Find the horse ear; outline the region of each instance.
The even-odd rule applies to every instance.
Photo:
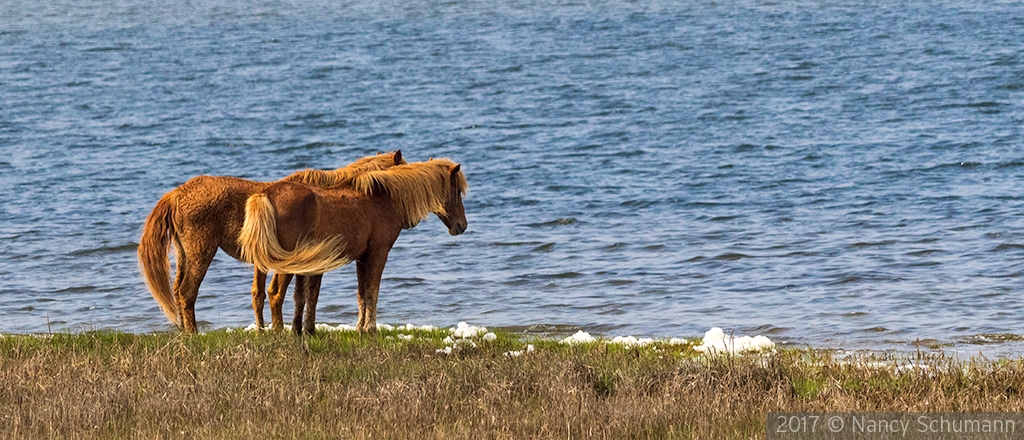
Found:
[[[450,174],[454,176],[455,175],[460,172],[461,168],[461,164],[455,164],[450,170]]]
[[[403,163],[403,160],[401,151],[400,149],[395,151],[394,156],[394,163],[395,165],[399,165]]]

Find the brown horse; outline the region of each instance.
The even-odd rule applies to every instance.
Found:
[[[194,306],[199,287],[218,248],[239,260],[238,238],[245,218],[245,206],[247,198],[272,186],[275,182],[258,182],[231,177],[199,176],[189,180],[163,196],[147,218],[138,250],[140,266],[148,287],[168,319],[189,334],[196,332]],[[297,172],[285,178],[281,182],[301,182],[307,185],[328,188],[340,188],[352,185],[361,173],[384,169],[405,163],[400,151],[363,158],[345,167],[331,171],[307,170]],[[284,294],[291,277],[275,274],[270,290],[271,315],[274,328],[283,328],[282,309]],[[258,327],[263,328],[266,272],[256,269],[252,289],[254,312]],[[177,267],[173,292],[170,285],[168,252],[172,240],[175,245]]]
[[[279,182],[250,197],[246,204],[245,222],[238,239],[238,246],[244,261],[252,262],[257,270],[296,274],[294,333],[315,333],[315,309],[322,274],[353,261],[357,263],[359,317],[357,327],[360,332],[376,331],[376,306],[381,278],[389,252],[403,229],[413,227],[432,212],[438,216],[452,235],[462,234],[467,226],[462,198],[468,187],[460,166],[447,159],[434,159],[429,161],[395,166],[385,170],[366,172],[355,177],[352,188],[323,189],[293,182]]]

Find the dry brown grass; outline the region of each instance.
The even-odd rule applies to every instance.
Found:
[[[974,362],[932,357],[918,360],[928,368],[905,368],[900,372],[864,361],[842,362],[823,352],[788,350],[766,355],[710,358],[696,355],[690,347],[626,348],[596,344],[573,347],[537,340],[538,351],[514,359],[503,352],[522,348],[523,342],[508,334],[450,356],[435,353],[443,333],[422,333],[412,342],[338,332],[303,340],[284,334],[217,333],[207,335],[92,333],[49,337],[11,336],[0,339],[0,421],[4,438],[626,438],[763,438],[767,411],[1024,411],[1024,361]]]

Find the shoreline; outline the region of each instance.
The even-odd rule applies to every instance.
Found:
[[[880,341],[879,345],[885,348],[859,347],[865,344],[854,344],[852,349],[846,346],[830,346],[826,343],[818,344],[811,342],[795,341],[791,338],[769,339],[771,345],[790,350],[810,350],[829,353],[840,358],[897,358],[930,355],[946,356],[962,360],[974,360],[1024,359],[1024,335],[1005,333],[984,333],[959,341],[941,341],[933,339],[910,341]],[[573,325],[536,324],[538,325],[492,327],[496,330],[521,339],[538,339],[561,340],[577,332],[591,333],[582,327]],[[23,333],[0,333],[0,339],[6,336],[21,336],[46,337],[59,334],[68,335],[78,335],[94,333],[122,333],[128,335],[174,334],[180,330],[169,327],[165,330],[134,332],[115,329],[83,327],[81,331],[70,331],[66,329],[45,332]],[[676,340],[696,341],[694,345],[700,345],[701,336],[628,335],[613,331],[605,333],[592,333],[595,339],[604,343],[615,344],[631,340],[644,340],[657,343],[665,343]],[[428,324],[423,325],[378,323],[378,328],[386,332],[425,328],[452,332],[457,328]],[[255,330],[255,323],[247,326],[227,326],[199,331],[200,335],[219,332],[250,332]],[[355,332],[355,325],[318,323],[317,328],[321,331]],[[762,335],[744,336],[727,329],[723,331],[726,337],[747,338],[768,338]],[[290,333],[291,324],[285,324],[285,333]],[[272,332],[268,326],[265,331]]]

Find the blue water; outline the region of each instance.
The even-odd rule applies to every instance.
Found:
[[[403,233],[391,254],[381,289],[379,322],[451,325],[461,320],[496,327],[565,331],[577,327],[605,335],[698,336],[713,325],[786,343],[850,349],[915,350],[915,341],[964,353],[1024,354],[1024,329],[1024,2],[849,1],[418,1],[191,1],[186,5],[128,0],[51,1],[6,0],[0,11],[0,333],[114,329],[143,332],[170,328],[138,275],[135,251],[143,220],[160,196],[194,175],[213,174],[272,181],[304,167],[333,168],[377,151],[401,149],[411,161],[446,156],[462,163],[470,183],[467,234],[451,238],[435,217]],[[219,253],[201,289],[196,315],[205,329],[251,324],[249,267]],[[355,323],[355,268],[346,267],[325,276],[317,317],[325,323]]]

